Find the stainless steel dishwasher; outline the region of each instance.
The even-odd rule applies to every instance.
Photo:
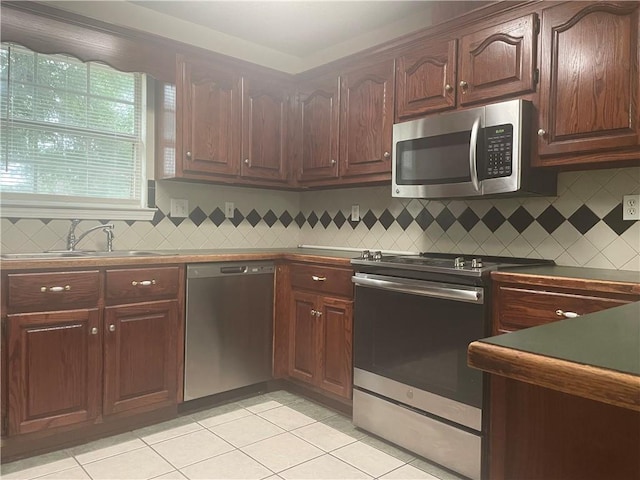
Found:
[[[272,378],[272,349],[274,282],[274,265],[270,262],[223,262],[187,265],[187,282],[184,399],[191,400],[266,381]]]

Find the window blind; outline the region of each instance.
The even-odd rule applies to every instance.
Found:
[[[106,65],[95,62],[84,63],[70,56],[40,54],[16,45],[2,44],[0,51],[0,119],[2,130],[0,134],[0,189],[4,193],[30,199],[41,198],[45,203],[52,200],[78,202],[85,198],[92,203],[105,198],[106,203],[140,206],[143,189],[143,154],[142,129],[144,102],[142,74],[121,72]]]

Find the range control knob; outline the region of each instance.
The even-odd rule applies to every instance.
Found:
[[[361,259],[367,260],[371,260],[372,258],[371,252],[368,250],[364,250],[361,255]]]
[[[471,267],[474,268],[482,268],[483,266],[482,259],[480,258],[473,258],[471,262]]]
[[[381,251],[377,251],[373,252],[373,260],[374,260],[378,261],[382,259],[382,255]]]

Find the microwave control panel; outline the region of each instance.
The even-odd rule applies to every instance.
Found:
[[[485,165],[484,178],[497,178],[510,176],[512,172],[513,144],[513,124],[502,125],[486,127],[485,130],[486,161]]]

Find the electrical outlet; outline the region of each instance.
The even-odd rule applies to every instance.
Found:
[[[623,220],[640,220],[640,195],[624,195],[623,198]]]
[[[170,216],[174,218],[184,218],[188,216],[189,207],[188,206],[188,199],[175,199],[171,198],[170,201]]]
[[[352,205],[351,210],[351,221],[358,222],[356,221],[360,221],[360,216],[359,205]]]
[[[225,218],[229,218],[230,219],[234,217],[234,213],[235,207],[233,202],[225,202]]]

